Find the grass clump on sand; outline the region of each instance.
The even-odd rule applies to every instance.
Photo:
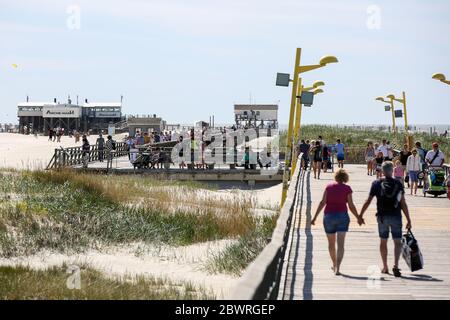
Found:
[[[16,267],[2,266],[0,270],[0,299],[7,300],[28,300],[32,299],[59,300],[132,300],[136,299],[145,300],[184,300],[215,299],[212,294],[206,293],[204,289],[195,287],[189,283],[175,283],[162,279],[139,277],[134,277],[117,279],[104,277],[100,272],[88,267],[82,267],[79,274],[80,284],[79,289],[73,286],[70,290],[67,281],[72,275],[67,273],[67,267],[53,267],[46,270],[36,270],[20,266]]]
[[[278,216],[276,215],[263,217],[255,229],[239,238],[236,242],[232,243],[219,253],[212,255],[206,265],[207,270],[214,273],[227,273],[236,276],[240,276],[245,269],[261,252],[268,243],[275,227]]]
[[[69,250],[79,251],[97,246],[121,244],[135,242],[157,242],[173,245],[187,245],[200,242],[229,238],[236,238],[255,229],[259,219],[253,215],[254,201],[236,195],[226,198],[218,198],[189,184],[155,181],[136,176],[104,176],[88,174],[80,174],[70,171],[38,172],[0,172],[0,256],[6,257],[32,254],[42,249],[49,249],[62,252]]]

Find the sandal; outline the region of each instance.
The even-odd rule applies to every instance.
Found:
[[[399,268],[397,267],[393,267],[393,268],[392,270],[395,277],[401,277],[401,273]]]

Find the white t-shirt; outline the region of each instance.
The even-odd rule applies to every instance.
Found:
[[[429,165],[434,166],[441,166],[441,164],[445,158],[443,152],[440,150],[438,150],[438,155],[434,161]],[[426,158],[428,161],[432,161],[435,156],[436,152],[433,150],[429,150],[426,156]]]
[[[383,157],[387,157],[389,156],[389,152],[388,150],[389,146],[387,145],[382,145],[378,148],[377,152],[381,152],[383,153]]]

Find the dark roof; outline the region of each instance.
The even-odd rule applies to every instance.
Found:
[[[274,105],[264,104],[266,105],[259,104],[251,105],[239,104],[235,104],[234,106],[234,110],[238,111],[239,110],[274,110],[274,111],[278,110],[278,105]]]

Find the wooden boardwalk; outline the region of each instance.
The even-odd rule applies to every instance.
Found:
[[[413,232],[418,240],[425,259],[425,269],[413,273],[409,271],[402,258],[400,262],[403,278],[396,278],[392,275],[380,275],[381,259],[379,253],[379,241],[375,216],[375,198],[365,216],[366,224],[360,228],[351,214],[350,230],[347,235],[345,256],[341,268],[342,276],[335,276],[331,270],[331,261],[328,254],[327,241],[322,223],[323,211],[315,226],[310,226],[311,217],[315,212],[326,184],[333,180],[333,173],[323,173],[320,180],[314,180],[312,172],[302,172],[301,182],[290,240],[286,254],[279,294],[279,299],[303,299],[307,300],[318,299],[450,299],[450,201],[442,196],[438,198],[424,197],[420,188],[418,196],[410,196],[408,188],[406,199],[411,213]],[[345,167],[350,175],[350,185],[353,190],[354,201],[359,211],[367,197],[373,177],[367,176],[364,165],[349,165]],[[392,267],[393,257],[393,243],[389,240],[389,266]]]

